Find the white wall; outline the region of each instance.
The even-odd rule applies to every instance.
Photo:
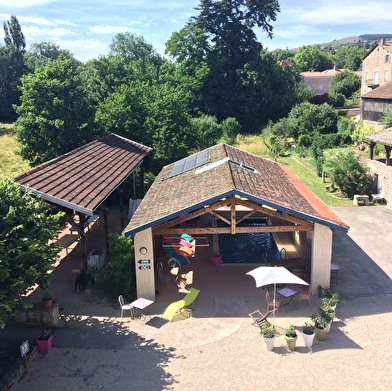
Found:
[[[154,259],[153,247],[152,232],[151,228],[140,232],[136,233],[134,238],[135,258],[136,277],[137,293],[137,298],[141,297],[155,301],[155,282]],[[141,246],[147,248],[147,253],[142,255],[140,252]],[[145,262],[149,261],[149,263]]]
[[[330,271],[332,255],[332,230],[328,227],[315,223],[314,227],[311,259],[311,272],[312,294],[317,294],[317,290],[318,286],[325,287],[330,285]]]

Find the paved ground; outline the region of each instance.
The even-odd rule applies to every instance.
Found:
[[[390,248],[392,241],[392,210],[384,205],[352,208],[334,208],[335,213],[351,228],[348,235],[339,233],[334,235],[333,261],[340,264],[339,280],[332,284],[341,293],[342,299],[338,306],[337,317],[325,342],[316,342],[311,352],[305,347],[300,336],[295,352],[288,354],[283,335],[276,339],[274,352],[265,352],[256,327],[251,326],[248,313],[261,306],[260,296],[246,298],[237,296],[233,286],[233,297],[198,300],[192,318],[170,323],[163,322],[159,316],[167,304],[163,302],[156,302],[150,308],[150,321],[146,324],[141,320],[119,319],[117,307],[96,296],[73,303],[73,307],[54,335],[52,352],[35,360],[26,375],[14,390],[19,391],[82,389],[139,390],[240,390],[280,389],[293,390],[331,387],[336,390],[358,390],[389,389],[392,352],[389,343],[391,338],[387,331],[392,321],[392,259]],[[281,312],[274,321],[281,331],[290,324],[301,326],[317,308],[320,299],[313,297],[311,309],[304,304],[297,311],[292,306]],[[38,328],[13,326],[0,332],[0,338],[24,340],[37,334]]]

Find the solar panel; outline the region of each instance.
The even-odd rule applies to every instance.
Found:
[[[177,175],[190,170],[194,168],[198,167],[208,162],[208,152],[209,151],[205,150],[190,156],[177,162],[174,166],[170,175],[170,177]]]

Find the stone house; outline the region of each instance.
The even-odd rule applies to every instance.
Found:
[[[386,41],[385,39],[381,39],[381,41],[364,57],[362,65],[362,72],[361,95],[363,95],[392,80],[392,64],[391,60],[392,52],[392,41]]]

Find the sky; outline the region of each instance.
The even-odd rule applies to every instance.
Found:
[[[34,43],[51,42],[59,45],[61,49],[67,49],[78,59],[84,62],[109,53],[109,46],[116,34],[128,32],[140,35],[160,54],[164,54],[165,44],[170,38],[172,33],[181,30],[192,16],[196,16],[198,12],[194,8],[198,6],[199,0],[29,0],[0,0],[0,22],[9,21],[11,15],[15,15],[18,19],[26,39],[27,49]],[[271,41],[263,31],[256,31],[259,40],[267,50],[294,48],[306,45],[318,44],[332,41],[336,39],[365,34],[392,34],[392,14],[390,10],[390,0],[380,0],[374,3],[367,0],[321,0],[312,2],[308,0],[279,0],[281,12],[277,14],[277,20],[272,23],[274,36]],[[0,38],[1,44],[3,44],[4,31],[1,27]]]

